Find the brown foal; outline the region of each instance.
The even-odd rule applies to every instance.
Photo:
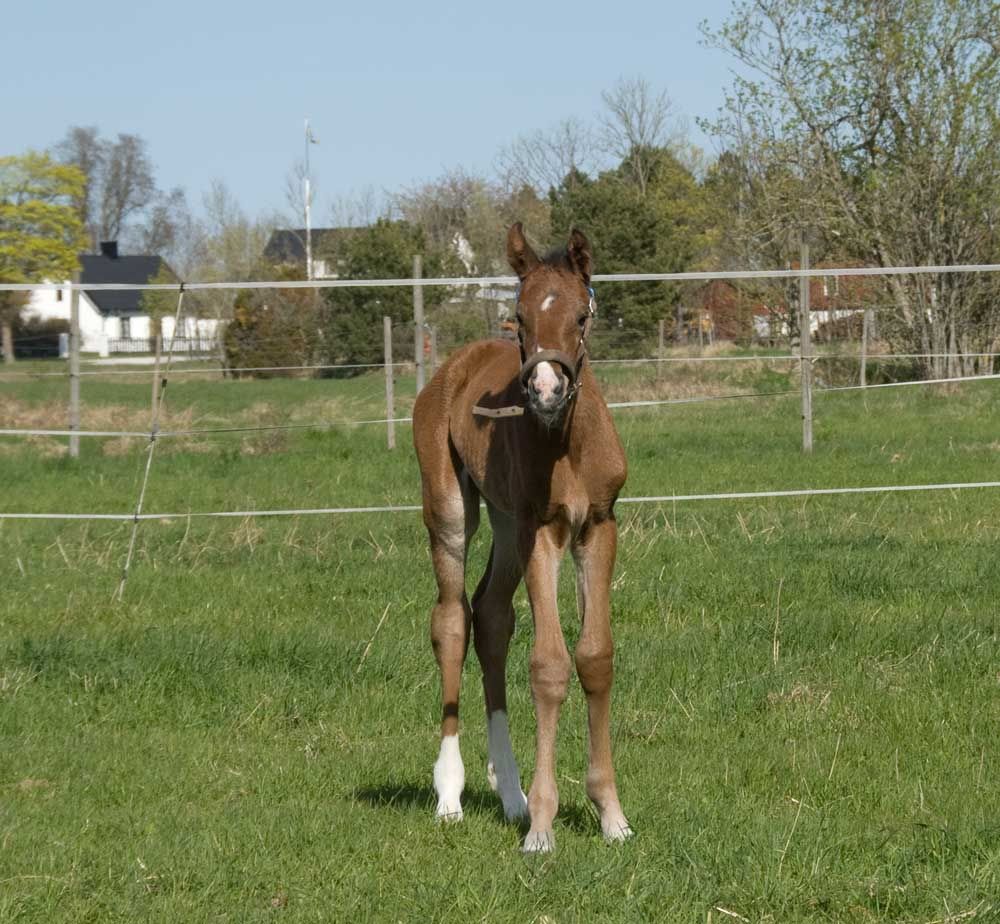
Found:
[[[451,356],[417,398],[413,414],[414,440],[422,475],[423,511],[438,588],[430,632],[442,682],[441,747],[433,772],[440,819],[460,820],[464,770],[458,744],[459,684],[471,632],[483,673],[489,750],[488,779],[500,796],[507,819],[531,818],[524,851],[548,851],[554,847],[553,821],[559,806],[555,772],[555,739],[560,708],[566,697],[571,667],[557,608],[557,578],[561,560],[568,546],[576,564],[578,608],[583,622],[574,654],[576,669],[587,698],[589,725],[589,766],[585,789],[598,810],[605,838],[621,841],[632,833],[619,804],[612,761],[609,724],[613,661],[608,601],[618,536],[613,506],[626,477],[626,461],[618,435],[586,358],[586,342],[594,311],[590,247],[583,233],[573,230],[566,250],[540,260],[525,239],[520,222],[508,231],[507,258],[520,279],[517,307],[518,345],[498,340],[472,343]],[[537,724],[535,776],[525,799],[507,728],[506,661],[515,619],[511,598],[523,576],[535,622],[530,674]],[[465,581],[467,549],[479,522],[481,496],[485,501],[493,533],[489,563],[469,605]]]

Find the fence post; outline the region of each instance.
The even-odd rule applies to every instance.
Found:
[[[2,339],[2,347],[3,361],[6,363],[15,363],[15,358],[13,342],[12,325],[9,320],[4,320],[0,325],[0,339]]]
[[[658,351],[657,355],[659,360],[656,370],[656,378],[661,379],[663,367],[665,365],[663,361],[664,357],[665,343],[665,319],[660,319],[658,323]]]
[[[69,374],[70,381],[69,416],[69,430],[74,431],[80,429],[80,357],[79,290],[72,288],[70,294]],[[80,437],[74,433],[69,439],[69,456],[76,459],[79,455]],[[74,286],[80,282],[80,275],[77,271],[71,279]]]
[[[799,281],[799,293],[800,361],[802,397],[803,452],[811,454],[813,447],[812,380],[813,375],[810,302],[810,277],[802,275]],[[802,237],[800,253],[800,269],[804,271],[809,269],[809,245]]]
[[[152,406],[155,410],[158,402],[160,386],[160,367],[162,348],[162,335],[158,333],[154,336],[154,370],[152,386]]]
[[[415,284],[413,288],[413,296],[415,340],[416,394],[420,393],[424,386],[424,314],[423,287]],[[413,279],[422,279],[422,256],[418,254],[413,256]]]
[[[395,449],[394,412],[394,394],[392,348],[392,322],[390,317],[383,316],[384,352],[385,386],[386,393],[387,445],[390,450]]]
[[[870,325],[870,319],[871,309],[865,309],[863,313],[860,359],[860,385],[864,388],[867,384],[867,372],[866,368]]]

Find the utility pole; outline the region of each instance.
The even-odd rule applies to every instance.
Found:
[[[304,165],[305,173],[303,185],[304,189],[304,207],[306,239],[305,243],[306,251],[306,264],[307,280],[311,281],[313,277],[313,269],[311,235],[311,191],[310,168],[310,145],[319,143],[312,134],[308,118],[305,118],[305,156]]]

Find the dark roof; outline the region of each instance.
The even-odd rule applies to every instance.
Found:
[[[159,256],[142,255],[120,256],[113,258],[103,255],[88,255],[80,255],[82,284],[94,283],[146,284],[163,269],[172,275],[170,268]],[[92,291],[87,293],[90,300],[102,314],[117,316],[130,316],[144,313],[141,307],[142,292],[134,290],[119,291]]]
[[[277,229],[272,232],[264,251],[264,257],[275,263],[305,263],[306,230],[302,229]],[[358,228],[311,228],[311,239],[314,258],[322,259],[335,256],[338,248],[347,238],[356,233]]]

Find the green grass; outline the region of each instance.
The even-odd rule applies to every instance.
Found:
[[[418,515],[143,523],[124,603],[112,602],[130,526],[3,521],[0,530],[0,921],[363,920],[628,921],[892,921],[994,920],[1000,917],[1000,494],[967,492],[620,507],[621,542],[612,604],[618,654],[613,731],[623,804],[639,835],[622,847],[605,846],[583,791],[586,746],[584,697],[574,687],[560,722],[558,848],[550,858],[524,858],[486,783],[482,695],[473,654],[463,684],[466,821],[444,828],[433,822],[438,691],[427,626],[435,589]],[[817,397],[816,453],[804,459],[795,397],[620,412],[616,418],[631,461],[626,495],[998,479],[996,386],[983,382],[947,392],[916,389]],[[337,427],[329,431],[227,436],[162,444],[154,463],[146,509],[185,511],[414,502],[419,481],[406,427],[389,455],[381,427]],[[0,443],[1,509],[120,512],[135,504],[143,441],[85,440],[77,463],[53,454],[59,440]],[[346,381],[172,382],[167,400],[174,418],[213,426],[223,419],[346,419],[380,411],[380,377]],[[533,723],[527,677],[531,621],[521,592],[510,669],[512,735],[527,783],[533,764]],[[112,404],[140,420],[149,398],[148,381],[84,383],[85,406],[97,419]],[[65,383],[0,383],[0,400],[22,415],[60,403]],[[760,372],[732,371],[698,387],[768,389]],[[560,580],[563,620],[570,643],[577,633],[570,566]],[[470,584],[482,570],[488,545],[486,526],[472,549]],[[606,376],[609,386],[644,388],[646,383],[618,370]]]

